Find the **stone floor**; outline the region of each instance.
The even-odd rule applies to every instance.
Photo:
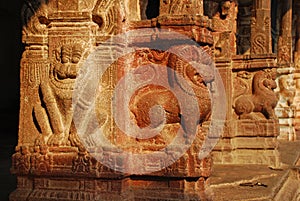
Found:
[[[300,160],[298,161],[300,153],[300,141],[294,142],[287,142],[281,141],[280,143],[279,150],[281,155],[282,167],[278,169],[273,169],[270,167],[255,165],[214,165],[213,170],[213,174],[211,178],[211,190],[214,195],[214,200],[219,201],[252,201],[261,200],[300,201],[300,191],[298,198],[294,197],[297,195],[288,195],[296,191],[288,187],[294,186],[296,189],[300,189],[300,178],[299,174]],[[0,201],[8,201],[8,194],[16,188],[16,177],[10,174],[9,170],[11,165],[11,160],[10,158],[14,151],[14,148],[17,142],[17,114],[0,114],[0,121],[1,122],[0,129],[0,154]],[[293,178],[294,172],[297,172],[298,177]]]
[[[298,172],[297,175],[299,175],[299,171],[300,163],[299,159],[300,153],[300,141],[294,142],[290,142],[280,141],[279,148],[282,163],[281,167],[275,169],[271,167],[256,165],[214,165],[213,174],[211,178],[211,191],[213,192],[214,200],[219,201],[256,201],[261,200],[300,201],[300,197],[294,199],[297,189],[291,189],[300,187],[300,178],[296,179],[293,179],[294,172]],[[291,186],[287,186],[292,178],[294,183]],[[284,200],[281,198],[284,197]]]

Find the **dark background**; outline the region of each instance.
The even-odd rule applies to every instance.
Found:
[[[14,152],[14,149],[17,144],[18,121],[19,109],[19,72],[21,55],[24,49],[21,40],[21,29],[22,25],[21,20],[21,6],[23,5],[23,1],[18,0],[14,1],[1,0],[0,5],[0,14],[1,26],[0,37],[1,41],[0,64],[1,68],[0,89],[1,98],[0,99],[0,200],[4,201],[8,200],[8,196],[16,187],[16,177],[10,174],[11,160],[11,156]]]

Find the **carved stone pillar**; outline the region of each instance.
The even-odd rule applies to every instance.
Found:
[[[271,54],[272,52],[272,46],[271,27],[271,23],[270,10],[271,4],[270,0],[253,0],[252,20],[251,21],[252,25],[251,26],[251,54],[253,55],[266,54]]]
[[[277,54],[278,76],[277,83],[278,81],[278,87],[276,90],[280,99],[276,108],[276,114],[279,120],[280,130],[280,134],[278,138],[280,139],[293,140],[295,137],[294,122],[295,109],[293,101],[295,94],[295,86],[293,80],[294,74],[294,70],[292,48],[292,38],[293,16],[293,8],[292,10],[293,1],[290,0],[282,2],[280,21],[280,28],[278,41]]]
[[[241,1],[243,2],[239,2],[238,9],[237,36],[237,50],[239,55],[249,55],[250,53],[250,49],[251,45],[250,41],[251,35],[251,20],[252,2],[250,1]]]
[[[281,10],[282,14],[281,19],[280,29],[280,33],[278,41],[278,46],[277,50],[278,54],[278,65],[281,67],[290,67],[293,62],[292,57],[293,59],[292,52],[292,34],[293,16],[292,14],[293,10],[292,8],[293,0],[286,0],[288,1],[284,1],[282,5],[283,7]]]
[[[279,166],[279,155],[277,149],[277,136],[279,135],[278,122],[275,115],[274,110],[277,103],[277,98],[274,90],[277,86],[275,81],[276,77],[276,56],[272,54],[271,42],[270,17],[270,1],[257,1],[255,6],[249,1],[240,2],[221,0],[207,0],[205,3],[205,8],[204,12],[211,18],[214,37],[214,52],[216,66],[221,74],[226,91],[227,101],[227,118],[222,138],[214,148],[213,155],[214,162],[218,164],[263,164],[273,166]],[[251,9],[253,11],[252,20],[253,23],[250,31],[250,26]],[[236,32],[239,40],[236,45]],[[237,47],[239,53],[241,54],[237,56]]]
[[[134,0],[129,4],[116,0],[60,0],[44,1],[28,0],[23,10],[25,21],[23,32],[23,41],[26,45],[21,62],[21,84],[19,141],[12,159],[12,173],[17,175],[18,182],[17,189],[10,194],[10,201],[105,200],[170,200],[174,198],[182,200],[209,200],[206,190],[213,165],[209,153],[200,159],[199,154],[208,130],[203,124],[208,125],[212,107],[211,94],[215,95],[215,70],[206,67],[213,64],[210,55],[213,42],[207,19],[203,14],[202,1],[193,0],[186,4],[181,1],[162,1],[160,6],[168,8],[168,14],[149,20],[143,19],[136,22],[138,13],[131,15],[129,5],[134,5],[134,11],[139,4]],[[180,32],[182,36],[174,39],[174,31],[163,34],[159,27]],[[146,132],[144,128],[155,129],[155,136],[142,138]],[[137,32],[121,35],[126,31],[141,28],[154,28]],[[157,50],[153,44],[166,47],[162,50]],[[114,36],[121,36],[121,40],[110,41]],[[141,130],[128,130],[128,125]],[[197,72],[192,64],[197,66],[202,72]],[[195,44],[189,46],[187,42]]]
[[[295,128],[298,133],[300,129],[300,1],[298,0],[299,1],[295,1],[295,18],[296,16],[295,29],[296,35],[295,40],[294,59],[295,70],[294,79],[296,87],[296,93],[294,101],[295,107],[296,105],[295,124]],[[296,137],[299,138],[299,135]]]

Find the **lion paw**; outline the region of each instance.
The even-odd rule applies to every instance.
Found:
[[[72,135],[71,133],[69,137],[69,141],[70,141],[72,146],[77,147],[79,147],[77,148],[81,151],[85,151],[86,150],[83,145],[78,135],[74,133]]]

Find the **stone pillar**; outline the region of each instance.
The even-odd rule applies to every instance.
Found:
[[[295,138],[295,131],[293,121],[294,121],[295,109],[293,101],[295,94],[295,86],[293,80],[294,74],[294,69],[292,49],[292,39],[293,11],[292,7],[293,1],[289,0],[287,1],[283,1],[282,4],[280,20],[280,27],[278,43],[277,52],[278,77],[277,81],[278,87],[276,90],[279,96],[279,101],[275,110],[278,118],[279,119],[280,131],[279,139],[292,140]]]
[[[271,54],[272,52],[272,47],[271,26],[271,21],[270,10],[271,4],[270,0],[253,0],[252,20],[251,21],[252,25],[251,26],[251,54],[253,55],[266,54]]]
[[[284,1],[282,5],[283,7],[281,11],[282,11],[280,27],[280,32],[278,42],[278,46],[277,50],[278,54],[278,65],[281,67],[290,67],[293,62],[292,57],[293,59],[292,52],[292,34],[293,16],[292,14],[293,10],[292,8],[293,0],[286,0],[288,1]]]
[[[296,93],[294,101],[294,103],[296,107],[295,121],[295,125],[296,133],[298,133],[300,130],[300,2],[296,0],[295,5],[295,14],[296,20],[295,24],[296,34],[295,40],[294,59],[295,70],[294,79],[296,87]],[[299,139],[300,136],[298,135],[297,134],[297,139]]]
[[[251,13],[251,1],[247,2],[248,1],[244,2],[239,2],[238,9],[237,36],[237,50],[239,55],[248,55],[250,54],[250,50],[251,44],[250,45],[251,31]]]
[[[276,81],[276,56],[272,54],[271,37],[270,1],[259,0],[252,3],[254,4],[241,4],[239,11],[245,12],[238,14],[237,20],[240,24],[236,33],[242,33],[245,40],[247,40],[247,24],[248,12],[252,7],[250,52],[246,50],[248,49],[246,42],[244,50],[238,52],[245,54],[235,55],[236,50],[229,49],[220,57],[216,55],[216,65],[221,67],[223,61],[223,67],[227,59],[228,70],[224,79],[227,94],[228,98],[228,117],[225,126],[223,137],[214,149],[213,155],[215,163],[228,164],[263,164],[276,167],[280,165],[279,158],[277,137],[279,134],[279,126],[274,109],[278,101],[277,96],[274,90],[277,86]],[[224,26],[220,24],[213,23],[215,30],[219,31],[224,34],[226,30],[221,30]],[[236,24],[233,17],[230,22],[229,31],[234,31]],[[224,22],[224,16],[219,19],[215,18],[219,15],[215,15],[212,21]],[[235,44],[229,43],[225,40],[222,40],[224,45],[229,44],[230,48],[235,47]]]

